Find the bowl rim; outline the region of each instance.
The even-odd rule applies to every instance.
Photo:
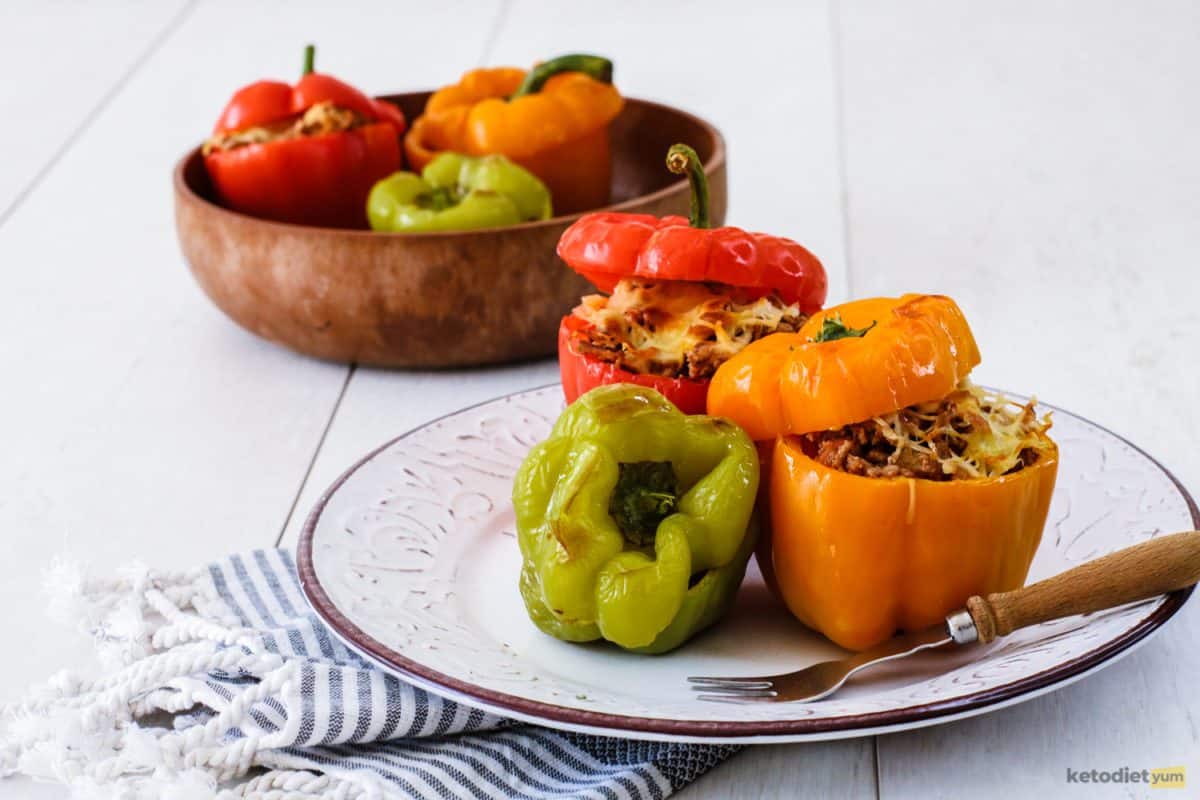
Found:
[[[217,215],[278,229],[315,236],[345,236],[393,239],[441,239],[466,236],[492,234],[498,231],[522,231],[565,226],[588,214],[606,212],[622,212],[635,205],[664,198],[687,184],[686,178],[676,181],[658,190],[603,207],[547,219],[504,226],[456,231],[412,232],[391,232],[309,225],[269,220],[229,209],[199,194],[186,180],[185,172],[191,161],[201,158],[201,145],[188,150],[177,162],[173,170],[173,183],[177,200],[181,196]],[[624,97],[625,103],[666,111],[688,119],[709,133],[714,143],[712,155],[704,164],[704,172],[709,176],[726,164],[726,147],[724,137],[717,127],[702,117],[674,106],[634,97]],[[407,95],[429,94],[432,90],[414,90],[378,95],[382,99]]]

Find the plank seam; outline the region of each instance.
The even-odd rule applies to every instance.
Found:
[[[490,30],[485,40],[480,59],[480,66],[487,66],[487,62],[490,58],[511,9],[511,0],[501,0]]]
[[[274,547],[279,547],[285,535],[320,455],[324,444],[333,425],[350,383],[351,379],[357,370],[357,364],[351,364],[347,370],[340,390],[297,489],[274,542]]]
[[[845,282],[847,299],[854,297],[854,277],[850,212],[847,145],[845,111],[845,90],[842,65],[843,58],[842,31],[840,16],[840,0],[828,0],[828,15],[830,30],[831,71],[834,93],[834,119],[843,253],[845,261]],[[878,800],[882,798],[879,736],[872,736],[871,741],[874,797]]]
[[[31,179],[16,195],[11,203],[0,212],[0,228],[6,223],[23,203],[45,179],[66,154],[80,139],[140,70],[181,26],[198,4],[200,0],[188,0],[176,15],[169,21],[144,50],[101,98]]]
[[[874,780],[873,784],[875,792],[875,796],[877,800],[882,799],[880,768],[879,745],[879,736],[872,736],[872,750],[874,773]]]

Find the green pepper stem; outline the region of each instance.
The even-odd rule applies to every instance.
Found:
[[[581,72],[598,81],[611,84],[613,72],[613,64],[611,60],[598,56],[586,54],[568,54],[548,60],[531,69],[521,84],[511,97],[515,98],[538,92],[550,77],[563,72]]]
[[[312,73],[315,67],[315,44],[307,44],[304,50],[302,76],[305,76]]]
[[[434,188],[428,195],[422,195],[420,199],[428,198],[429,207],[436,211],[443,211],[456,205],[459,201],[451,187],[439,186]]]
[[[672,145],[667,154],[666,163],[668,169],[675,174],[687,174],[691,190],[689,224],[696,228],[711,228],[710,205],[707,177],[700,159],[695,150],[688,145],[679,143]]]

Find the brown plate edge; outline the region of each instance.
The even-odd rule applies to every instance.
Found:
[[[185,176],[189,163],[201,157],[201,146],[196,146],[179,158],[172,172],[173,189],[177,197],[186,197],[188,201],[215,214],[258,224],[283,231],[303,232],[309,235],[346,235],[376,237],[395,237],[431,239],[494,233],[500,230],[522,230],[541,227],[562,226],[575,221],[586,214],[605,212],[620,212],[686,190],[687,180],[681,179],[653,192],[628,199],[603,207],[547,219],[496,228],[484,228],[461,231],[440,231],[413,233],[396,233],[347,228],[336,228],[280,222],[245,214],[223,206],[201,195],[190,185]],[[689,119],[709,132],[714,142],[713,154],[703,166],[706,174],[710,177],[725,165],[727,156],[724,136],[718,128],[706,119],[683,109],[649,100],[625,96],[624,103],[665,110]],[[406,94],[420,94],[425,92],[410,92]]]
[[[404,657],[363,632],[336,608],[316,578],[312,557],[312,543],[317,521],[330,498],[356,471],[380,453],[418,431],[456,415],[501,400],[558,386],[550,384],[504,394],[454,411],[423,423],[376,448],[345,471],[320,497],[303,525],[296,555],[302,591],[315,612],[346,641],[386,667],[499,709],[572,726],[671,736],[717,739],[819,734],[860,728],[873,729],[961,714],[1050,687],[1092,669],[1143,640],[1178,612],[1193,592],[1194,586],[1171,593],[1163,604],[1122,635],[1089,652],[1026,678],[965,696],[893,710],[823,719],[806,719],[751,722],[652,719],[569,708],[493,691],[446,675]],[[1200,507],[1178,478],[1145,450],[1107,428],[1077,414],[1071,415],[1117,438],[1146,458],[1168,477],[1185,500],[1195,528],[1200,529]],[[1040,401],[1040,405],[1066,413],[1073,413]]]

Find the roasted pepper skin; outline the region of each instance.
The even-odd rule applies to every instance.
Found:
[[[367,222],[363,209],[368,192],[376,181],[401,167],[401,136],[407,128],[405,117],[397,106],[370,97],[338,79],[312,71],[312,46],[306,52],[305,73],[294,86],[280,81],[258,81],[235,92],[213,128],[214,135],[264,125],[301,114],[322,101],[355,111],[369,122],[361,127],[339,133],[247,145],[232,150],[211,152],[203,158],[217,196],[225,206],[253,216],[288,223],[348,228],[366,228]]]
[[[398,172],[378,182],[372,189],[367,200],[367,215],[373,230],[391,232],[431,232],[491,228],[550,218],[552,211],[549,191],[536,177],[501,156],[470,157],[444,152],[427,165],[420,176],[407,172]]]
[[[611,82],[611,63],[596,57],[574,56],[551,60],[537,69],[561,62],[562,67],[585,66],[591,63],[607,63],[607,74],[602,70],[560,72],[540,83],[537,89],[517,96],[527,78],[527,71],[509,67],[471,70],[463,75],[459,82],[434,92],[404,142],[409,165],[420,170],[441,151],[455,151],[471,155],[502,154],[531,171],[550,187],[557,213],[566,214],[601,207],[609,203],[611,179],[611,150],[608,126],[625,104]]]
[[[562,414],[547,440],[533,448],[515,476],[513,494],[518,540],[523,559],[520,590],[531,619],[541,630],[556,638],[579,642],[605,639],[627,649],[652,654],[670,651],[719,619],[732,603],[757,537],[754,506],[759,480],[758,456],[753,444],[740,429],[725,419],[685,415],[655,391],[635,385],[608,385],[588,392]],[[671,462],[682,491],[675,511],[656,526],[653,549],[635,547],[623,535],[608,510],[622,462]],[[691,576],[704,573],[698,582],[689,588]]]
[[[913,631],[941,623],[945,615],[964,606],[968,596],[1012,590],[1022,586],[1041,537],[1057,475],[1057,448],[1041,455],[1037,462],[1012,474],[985,479],[936,482],[910,478],[867,478],[829,468],[808,457],[793,437],[778,440],[771,458],[769,481],[770,532],[758,552],[760,566],[769,583],[796,618],[851,651],[866,649],[891,637],[898,630]]]

